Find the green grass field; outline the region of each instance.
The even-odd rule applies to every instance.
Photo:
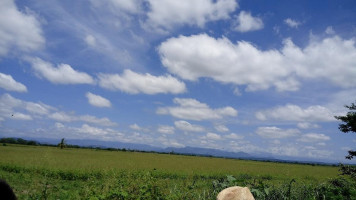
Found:
[[[337,167],[251,161],[230,159],[202,157],[150,153],[111,151],[88,149],[61,149],[53,147],[35,146],[8,145],[0,147],[0,178],[6,180],[14,189],[19,199],[215,199],[217,194],[221,189],[231,185],[238,185],[247,186],[255,190],[254,195],[261,191],[261,199],[265,199],[273,192],[286,193],[285,196],[296,196],[307,190],[313,190],[313,195],[318,195],[318,187],[322,189],[323,184],[327,187],[331,180],[337,178],[339,173]],[[290,193],[285,189],[291,187]],[[345,184],[352,184],[346,180]],[[296,181],[291,183],[292,178]],[[309,195],[312,200],[313,196]]]

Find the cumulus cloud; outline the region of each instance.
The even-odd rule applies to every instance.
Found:
[[[148,0],[150,10],[147,14],[147,19],[144,26],[152,27],[155,29],[159,29],[168,30],[180,25],[196,25],[202,28],[208,21],[214,21],[223,19],[227,19],[231,16],[228,15],[235,10],[239,6],[235,0],[219,0],[215,1],[207,0],[182,0],[178,1],[174,0],[167,0],[163,1],[159,0]]]
[[[174,134],[175,130],[175,128],[171,126],[160,125],[157,130],[159,133],[166,134]]]
[[[335,32],[332,26],[328,26],[325,31],[325,33],[331,35],[335,34]]]
[[[257,131],[256,129],[256,134],[258,134],[260,136],[267,138],[272,138],[274,139],[291,137],[296,136],[301,132],[297,129],[282,129],[274,126],[272,127],[258,127]]]
[[[33,119],[30,115],[21,113],[20,112],[16,112],[11,115],[12,117],[12,119],[19,120],[33,120]]]
[[[231,133],[229,134],[224,136],[224,138],[228,139],[239,140],[240,140],[244,138],[244,136],[236,134],[237,133]]]
[[[96,7],[106,6],[107,7],[113,12],[117,13],[124,12],[134,14],[139,13],[141,10],[141,5],[143,2],[143,0],[129,0],[131,1],[123,0],[90,0],[91,3]]]
[[[250,12],[242,11],[241,11],[239,15],[236,18],[236,24],[234,28],[237,31],[242,32],[246,32],[259,30],[263,28],[264,26],[262,19],[261,19],[257,17],[253,17]]]
[[[189,120],[195,120],[199,121],[204,120],[221,119],[225,117],[233,117],[237,116],[237,112],[234,108],[230,107],[225,107],[216,109],[212,109],[206,104],[190,98],[174,98],[173,102],[179,106],[173,107],[161,107],[156,110],[157,114],[161,114],[170,115],[177,118]]]
[[[45,41],[40,24],[34,15],[27,13],[20,12],[17,8],[14,0],[2,0],[0,3],[0,12],[2,15],[0,21],[0,56],[4,56],[11,50],[18,50],[28,52],[40,49],[44,45]]]
[[[27,58],[27,60],[31,63],[32,67],[38,76],[42,77],[53,83],[58,84],[94,84],[94,80],[91,76],[86,73],[77,71],[73,69],[70,65],[66,64],[60,64],[56,67],[54,66],[50,63],[43,60],[39,58]]]
[[[53,125],[58,129],[66,128],[65,127],[65,125],[61,123],[57,122]]]
[[[248,85],[248,90],[266,89],[277,80],[283,80],[287,76],[289,72],[287,68],[283,66],[283,57],[277,50],[261,51],[251,44],[244,41],[239,41],[236,45],[232,43],[226,38],[215,39],[205,34],[188,36],[180,36],[177,38],[171,38],[161,44],[158,49],[160,54],[162,63],[170,72],[179,76],[184,79],[194,81],[201,77],[209,77],[217,81],[224,83],[232,83],[238,85]]]
[[[180,148],[185,146],[185,145],[179,142],[174,139],[172,139],[165,137],[160,137],[155,140],[158,141],[160,146],[162,146],[162,145],[166,147],[176,147]]]
[[[177,94],[185,92],[186,88],[184,83],[169,75],[163,76],[154,76],[148,73],[142,74],[136,73],[130,70],[125,70],[122,75],[116,74],[99,74],[98,79],[99,77],[99,85],[104,88],[112,90],[119,90],[131,94],[135,94],[142,93],[149,94],[168,93]]]
[[[85,37],[85,41],[89,46],[94,47],[96,46],[96,38],[92,35],[88,35]]]
[[[15,98],[8,94],[3,94],[0,98],[0,117],[4,118],[22,120],[32,120],[35,115],[41,116],[49,114],[54,108],[45,104],[41,103],[37,103],[24,101]],[[24,112],[28,112],[28,114],[22,113]]]
[[[27,92],[27,90],[26,86],[21,83],[14,80],[11,75],[7,75],[7,74],[0,73],[0,88],[2,88],[9,91],[23,92]]]
[[[301,122],[297,124],[297,127],[303,129],[318,128],[320,127],[316,124],[311,123],[307,122]]]
[[[83,124],[82,127],[76,129],[78,132],[83,133],[84,133],[96,136],[101,136],[110,134],[113,135],[123,135],[112,129],[106,128],[104,129],[96,127],[91,126],[87,124]]]
[[[257,112],[256,114],[256,118],[263,121],[268,120],[294,121],[307,122],[305,121],[314,122],[320,122],[335,121],[334,114],[327,108],[319,105],[311,106],[310,106],[306,108],[302,108],[296,105],[290,104],[288,104],[284,106],[281,106],[266,110]]]
[[[279,145],[273,146],[268,148],[267,151],[273,154],[280,155],[284,155],[289,156],[298,157],[323,158],[330,158],[330,157],[333,153],[332,151],[320,149],[317,148],[312,146],[303,146],[292,144],[287,144],[283,145]]]
[[[221,140],[221,136],[217,134],[209,132],[209,134],[208,132],[205,136],[206,139],[213,140]]]
[[[95,124],[102,126],[116,126],[117,124],[109,119],[105,117],[103,118],[99,118],[95,116],[89,115],[74,115],[76,114],[61,111],[51,106],[41,103],[37,103],[20,100],[15,98],[8,94],[3,94],[0,98],[0,117],[12,119],[19,119],[30,120],[36,117],[47,118],[62,122],[72,122],[79,121],[88,123]],[[28,113],[22,113],[26,111]]]
[[[284,20],[284,23],[290,27],[293,28],[298,28],[298,27],[301,23],[301,22],[294,20],[290,18],[288,18]]]
[[[325,79],[338,86],[345,88],[351,88],[356,86],[356,79],[354,78],[356,75],[356,60],[353,59],[356,55],[355,39],[344,40],[337,36],[326,38],[320,41],[316,41],[312,40],[309,45],[302,49],[298,47],[289,39],[285,40],[282,52],[287,60],[286,62],[293,67],[293,72],[297,74],[298,76],[309,79]]]
[[[103,126],[116,126],[117,124],[109,119],[105,117],[103,118],[99,118],[95,116],[89,115],[82,115],[78,116],[73,114],[59,111],[61,112],[55,112],[50,114],[48,117],[51,119],[63,122],[68,122],[81,121],[83,122],[95,124]]]
[[[69,122],[74,121],[74,117],[73,117],[70,115],[63,112],[55,112],[51,114],[50,113],[49,118],[59,121],[64,122]]]
[[[305,142],[322,142],[330,140],[330,137],[323,134],[313,133],[310,133],[302,135],[298,141]]]
[[[92,105],[98,107],[111,107],[111,102],[109,100],[98,95],[93,94],[89,92],[87,92],[86,95],[87,99],[88,97],[88,102]]]
[[[145,131],[146,132],[150,130],[146,128],[144,128],[142,127],[135,123],[136,124],[132,124],[129,126],[132,130],[139,131]]]
[[[78,129],[79,132],[86,133],[93,135],[102,135],[107,134],[107,131],[103,129],[87,125],[88,124],[83,124],[81,128]]]
[[[228,132],[229,131],[228,127],[227,127],[224,125],[215,125],[214,127],[217,131],[222,132]]]
[[[197,125],[190,124],[190,123],[186,121],[181,120],[179,121],[175,121],[174,124],[176,127],[177,128],[184,131],[191,132],[203,132],[205,130],[204,127]]]
[[[354,58],[356,55],[355,39],[345,40],[337,36],[332,37],[321,40],[313,40],[304,48],[297,47],[290,39],[286,39],[281,50],[274,49],[266,50],[260,50],[252,44],[245,41],[239,41],[235,44],[226,38],[220,38],[216,39],[204,34],[199,35],[185,36],[180,36],[176,38],[171,38],[162,43],[158,48],[162,64],[172,73],[177,75],[186,80],[195,81],[202,77],[208,77],[222,83],[229,83],[237,85],[247,85],[247,91],[263,90],[274,86],[279,91],[295,91],[299,89],[299,83],[298,78],[324,80],[341,87],[348,88],[356,86],[356,61]]]
[[[107,117],[99,118],[95,116],[89,115],[83,115],[79,116],[75,116],[74,120],[75,119],[77,121],[81,121],[85,122],[99,125],[104,126],[115,126],[118,124],[114,122],[113,122],[109,119]]]

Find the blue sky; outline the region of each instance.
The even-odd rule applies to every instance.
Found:
[[[0,4],[1,17],[0,24],[0,137],[89,139],[147,144],[160,147],[181,147],[188,146],[212,148],[238,152],[273,154],[276,158],[288,156],[297,159],[309,159],[325,161],[345,161],[346,152],[356,146],[355,134],[341,134],[338,129],[338,123],[333,116],[344,115],[347,110],[342,106],[356,101],[356,4],[353,0],[337,1],[289,1],[181,0],[137,0],[37,1],[33,0],[23,1],[3,0]]]

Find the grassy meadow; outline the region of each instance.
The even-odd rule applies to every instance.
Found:
[[[355,194],[354,183],[346,178],[339,177],[338,167],[265,162],[205,157],[135,152],[113,151],[90,149],[60,149],[55,147],[15,145],[0,146],[0,178],[6,180],[13,188],[19,199],[216,199],[217,192],[229,186],[236,185],[249,187],[257,199],[317,199],[331,195],[351,198]]]

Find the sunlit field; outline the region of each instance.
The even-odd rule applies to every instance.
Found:
[[[218,192],[222,189],[231,185],[240,185],[250,187],[255,195],[262,199],[273,193],[286,196],[300,195],[302,191],[309,191],[304,197],[312,197],[316,195],[318,187],[329,184],[330,180],[337,178],[339,173],[337,167],[279,163],[241,160],[217,158],[151,153],[114,151],[90,149],[61,149],[53,147],[12,145],[0,146],[0,178],[7,180],[13,188],[20,199],[146,199],[215,199]],[[345,184],[351,184],[345,179]],[[287,194],[290,186],[291,192]]]

